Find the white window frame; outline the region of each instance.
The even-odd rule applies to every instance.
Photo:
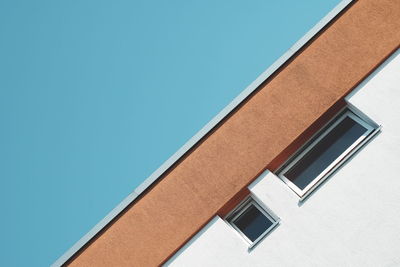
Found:
[[[225,217],[225,220],[230,226],[236,232],[248,243],[250,250],[258,243],[276,227],[279,223],[279,218],[269,209],[265,207],[259,203],[251,196],[249,196],[243,201]],[[246,211],[251,205],[258,209],[266,218],[272,222],[271,226],[264,231],[256,240],[252,241],[234,224],[234,221]]]
[[[292,191],[294,191],[302,200],[304,199],[339,167],[347,159],[352,155],[378,131],[381,128],[362,119],[347,107],[346,111],[340,115],[334,118],[330,121],[331,125],[327,128],[323,127],[317,134],[318,137],[313,140],[312,138],[305,146],[299,149],[300,153],[293,158],[289,159],[289,164],[278,172],[278,177],[286,183]],[[291,168],[324,137],[334,129],[339,123],[343,121],[347,117],[349,117],[368,130],[361,136],[320,174],[309,184],[302,190],[295,184],[283,175]]]

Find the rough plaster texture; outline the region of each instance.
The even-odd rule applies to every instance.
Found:
[[[383,127],[381,132],[366,145],[340,169],[323,184],[301,205],[297,196],[278,178],[268,170],[249,186],[250,191],[263,204],[272,210],[281,220],[280,225],[276,228],[252,250],[248,252],[247,245],[242,238],[220,218],[216,217],[167,262],[166,266],[176,267],[185,266],[198,267],[225,266],[261,266],[321,266],[325,267],[348,266],[372,267],[383,266],[400,266],[400,187],[399,170],[400,148],[400,49],[348,97],[348,101]]]
[[[286,149],[313,123],[323,114],[339,101],[400,44],[400,1],[384,0],[364,0],[357,2],[339,18],[276,75],[212,133],[208,136],[157,183],[151,188],[74,258],[68,263],[72,266],[157,266],[166,260],[209,221],[236,193],[244,188],[260,174],[280,153]]]

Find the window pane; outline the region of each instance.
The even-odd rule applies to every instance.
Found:
[[[237,219],[232,222],[252,241],[254,241],[263,233],[273,224],[264,214],[253,205],[251,205]]]
[[[367,131],[367,129],[349,117],[346,117],[323,138],[290,169],[283,175],[290,180],[301,189],[303,189],[309,184],[323,171],[360,137]]]

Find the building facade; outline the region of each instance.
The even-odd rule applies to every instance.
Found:
[[[400,184],[398,170],[400,159],[400,74],[400,50],[384,63],[346,98],[347,103],[361,111],[379,125],[376,133],[346,160],[319,186],[311,190],[312,194],[302,200],[277,174],[267,170],[248,186],[251,195],[265,210],[273,212],[279,218],[278,225],[253,247],[222,217],[216,216],[193,238],[168,261],[166,266],[400,266]]]
[[[89,233],[56,262],[54,266],[347,266],[400,266],[400,176],[397,170],[400,160],[400,0],[364,0],[360,1],[344,1],[252,84],[212,121],[125,200]]]

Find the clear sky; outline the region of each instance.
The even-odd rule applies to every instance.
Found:
[[[45,266],[52,263],[89,230],[259,75],[335,6],[340,0],[295,0],[213,1],[89,0],[0,0],[0,266]]]

